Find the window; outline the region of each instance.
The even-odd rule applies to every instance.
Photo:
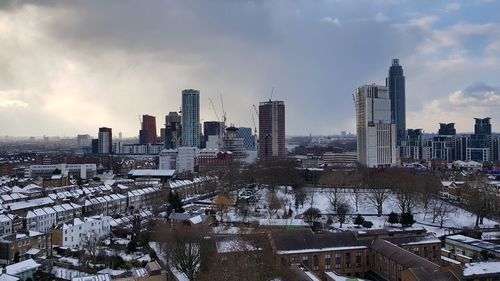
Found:
[[[346,268],[350,268],[351,264],[351,253],[346,253],[345,257],[346,259]]]
[[[309,267],[308,260],[308,256],[303,256],[303,262],[304,266]]]
[[[417,246],[415,247],[414,248],[414,253],[417,255],[419,255],[419,247]]]
[[[356,263],[356,267],[361,267],[361,264],[362,252],[358,251],[356,254],[356,258],[355,263]]]
[[[331,268],[331,256],[330,254],[326,254],[325,257],[325,269],[330,270]]]
[[[335,256],[335,268],[337,269],[341,268],[341,255],[342,254],[338,253]]]
[[[298,260],[297,256],[293,256],[291,259],[291,263],[297,263],[298,261]]]
[[[319,260],[317,255],[314,255],[313,258],[313,269],[314,271],[318,271],[319,269]]]
[[[428,255],[428,251],[427,247],[424,247],[424,257],[426,257],[427,259]]]

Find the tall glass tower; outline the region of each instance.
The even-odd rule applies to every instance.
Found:
[[[401,65],[399,65],[399,59],[393,59],[391,67],[389,69],[388,76],[386,79],[386,85],[389,90],[389,94],[391,102],[391,115],[392,121],[396,126],[396,137],[398,145],[405,140],[406,132],[406,116],[405,93],[405,77],[403,73],[403,69]]]
[[[200,113],[199,90],[187,89],[182,91],[182,146],[193,147],[200,147]]]

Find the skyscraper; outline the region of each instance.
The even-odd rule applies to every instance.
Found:
[[[139,133],[139,140],[140,144],[155,144],[157,141],[156,120],[154,116],[147,115],[143,115],[142,118],[141,129]]]
[[[98,138],[98,147],[97,152],[100,154],[111,154],[112,152],[112,128],[102,127],[100,129],[99,127]]]
[[[261,161],[284,160],[286,155],[285,138],[285,106],[283,101],[272,101],[270,100],[265,102],[261,102],[259,106],[259,158]]]
[[[389,69],[388,76],[386,79],[386,86],[388,87],[390,100],[391,104],[391,119],[394,124],[396,124],[397,135],[396,138],[398,144],[405,139],[406,129],[406,117],[405,94],[405,77],[403,73],[403,69],[401,65],[399,65],[399,59],[392,59],[392,65]]]
[[[181,116],[176,112],[169,112],[169,113],[165,118],[166,133],[165,134],[165,148],[168,149],[175,149],[179,147],[181,143],[180,144],[181,138]]]
[[[200,113],[199,94],[198,90],[191,89],[187,89],[182,91],[182,146],[193,147],[200,147]]]
[[[382,167],[395,166],[397,154],[396,147],[396,125],[392,123],[391,116],[391,102],[389,98],[388,88],[384,86],[374,85],[364,85],[357,89],[355,100],[357,125],[357,146],[358,162],[369,167]]]

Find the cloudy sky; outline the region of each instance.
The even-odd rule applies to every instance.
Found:
[[[472,131],[474,117],[492,117],[494,131],[500,131],[500,2],[492,0],[435,1],[375,0],[225,0],[201,1],[181,0],[141,0],[29,1],[1,0],[0,5],[0,135],[49,135],[72,136],[82,132],[95,135],[99,126],[108,126],[128,137],[138,135],[140,113],[155,115],[160,128],[166,113],[179,109],[181,89],[193,88],[201,90],[201,114],[204,121],[216,119],[208,99],[212,98],[220,115],[219,93],[223,95],[228,121],[241,126],[252,126],[252,105],[269,98],[271,88],[275,88],[273,98],[286,101],[287,134],[334,134],[343,130],[354,131],[354,109],[352,94],[357,86],[368,83],[383,84],[392,58],[399,58],[405,72],[407,87],[407,126],[435,133],[439,122],[456,122],[459,131]]]

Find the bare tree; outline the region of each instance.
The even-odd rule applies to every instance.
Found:
[[[294,194],[295,200],[295,205],[296,211],[298,210],[299,206],[303,207],[306,200],[308,196],[308,193],[304,190],[306,189],[302,187],[295,190]]]
[[[483,175],[471,175],[467,180],[464,187],[464,191],[466,198],[466,206],[469,211],[476,215],[475,228],[479,227],[479,224],[482,224],[484,218],[492,214],[495,208],[496,202],[496,190],[493,186],[488,183],[487,178]]]
[[[163,224],[159,226],[156,234],[162,249],[162,251],[166,258],[168,266],[184,274],[191,281],[197,280],[198,275],[202,269],[204,259],[207,259],[212,253],[206,251],[210,248],[206,246],[209,242],[204,238],[208,232],[205,226],[201,225],[197,226],[191,226],[180,223],[178,224]]]
[[[338,192],[336,188],[334,188],[329,192],[327,193],[327,197],[330,203],[332,209],[335,210],[336,210],[339,200],[339,196]]]
[[[98,254],[99,242],[99,238],[98,240],[96,233],[93,231],[91,231],[87,233],[81,238],[83,242],[84,247],[84,251],[88,254],[87,265],[90,260],[95,265]]]
[[[367,203],[377,209],[377,215],[380,217],[383,213],[383,206],[384,202],[388,199],[390,195],[390,191],[388,189],[384,188],[375,188],[373,189],[366,195]]]
[[[346,221],[347,215],[350,211],[350,206],[346,201],[342,201],[338,203],[336,209],[335,209],[337,220],[338,220],[340,224],[340,228],[342,228],[343,223],[347,222]]]

